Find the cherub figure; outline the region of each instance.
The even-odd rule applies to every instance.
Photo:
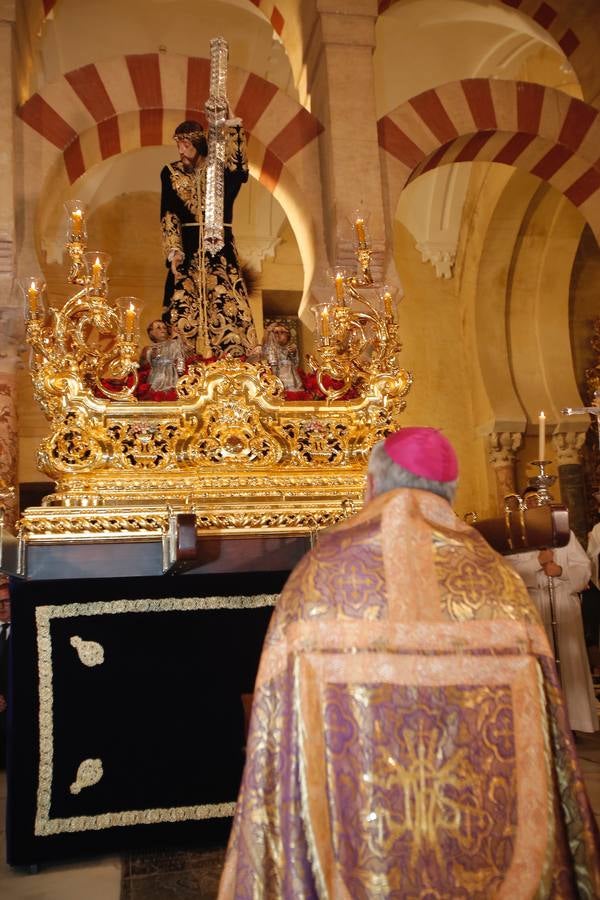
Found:
[[[140,358],[140,366],[150,366],[147,382],[151,391],[164,392],[174,389],[179,378],[184,372],[186,363],[183,342],[178,335],[173,336],[170,332],[168,325],[161,319],[154,319],[147,327],[147,333],[153,344],[143,347]]]
[[[266,328],[265,339],[262,346],[262,356],[273,372],[282,382],[286,391],[302,391],[304,387],[298,371],[299,356],[297,346],[293,341],[290,329],[284,322],[273,322]]]

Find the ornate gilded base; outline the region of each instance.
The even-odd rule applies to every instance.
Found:
[[[196,513],[199,531],[227,532],[251,529],[299,533],[326,527],[360,506],[364,490],[366,462],[371,445],[397,426],[411,381],[402,373],[372,382],[358,400],[333,402],[284,402],[282,384],[268,368],[228,359],[211,365],[194,368],[178,382],[178,403],[111,402],[97,397],[81,384],[70,386],[59,407],[46,407],[52,431],[39,450],[39,469],[56,481],[57,489],[39,509],[26,510],[19,523],[20,537],[121,534],[128,537],[166,531],[169,509]]]

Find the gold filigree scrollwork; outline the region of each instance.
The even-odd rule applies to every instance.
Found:
[[[180,417],[169,421],[125,421],[116,422],[107,428],[107,436],[111,443],[113,464],[125,469],[144,469],[155,470],[173,467],[180,456],[183,445],[192,437],[197,422]]]
[[[103,664],[104,660],[104,650],[101,644],[95,641],[83,640],[79,635],[75,635],[70,638],[70,645],[75,649],[82,664],[88,667],[93,667]]]
[[[72,794],[79,794],[82,789],[93,786],[99,782],[103,776],[103,767],[101,759],[97,758],[90,758],[81,762],[77,771],[76,780],[71,784],[69,789]]]
[[[342,463],[346,456],[348,425],[342,422],[329,421],[316,418],[308,421],[287,423],[282,427],[288,437],[293,448],[293,457],[299,464],[312,464],[319,462],[333,465]]]
[[[208,405],[203,417],[201,435],[195,438],[190,447],[190,458],[195,463],[237,463],[241,461],[264,465],[277,464],[283,456],[283,447],[264,425],[257,411],[245,408],[234,401],[220,400]]]
[[[54,434],[42,442],[38,455],[38,462],[43,471],[54,472],[66,472],[88,470],[96,468],[103,463],[107,444],[101,440],[97,429],[92,426],[83,414],[75,412],[68,412],[59,422]]]
[[[335,297],[332,301],[315,306],[317,339],[315,353],[307,359],[309,366],[315,373],[319,388],[330,402],[345,396],[351,391],[365,398],[374,392],[389,399],[403,398],[407,393],[412,382],[412,375],[400,365],[401,344],[398,325],[394,315],[392,289],[385,285],[377,292],[371,273],[370,265],[372,250],[363,234],[356,249],[357,269],[354,275],[339,271],[335,274]]]

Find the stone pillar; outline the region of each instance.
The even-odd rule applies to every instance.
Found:
[[[317,0],[318,26],[314,29],[307,51],[307,86],[313,102],[312,111],[326,128],[320,139],[323,204],[328,255],[331,263],[354,268],[357,262],[353,252],[352,227],[354,209],[360,207],[366,215],[367,229],[374,252],[372,259],[372,273],[375,280],[381,280],[384,271],[385,229],[382,181],[376,120],[373,61],[377,7],[375,0],[352,0],[343,4],[337,0]]]
[[[15,0],[1,0],[0,5],[0,194],[2,198],[0,205],[0,307],[6,306],[12,293],[15,264],[15,195],[14,122],[14,111],[16,106],[14,76],[14,42]]]
[[[504,497],[508,494],[516,492],[516,454],[522,443],[522,434],[518,432],[493,432],[488,437],[489,461],[495,473],[498,511],[502,512],[504,508]]]
[[[16,106],[14,75],[14,58],[16,5],[15,0],[0,0],[0,195],[2,199],[0,203],[0,333],[2,337],[0,344],[0,482],[15,487],[15,497],[6,503],[5,523],[12,528],[18,515],[17,500],[17,471],[18,437],[16,402],[18,350],[23,330],[21,309],[14,306],[17,299],[14,292],[15,264],[15,171],[14,111]]]
[[[571,528],[584,547],[586,546],[589,527],[586,510],[587,509],[584,474],[581,455],[581,450],[585,442],[586,432],[561,432],[552,436],[552,442],[557,459],[560,494],[563,503],[568,507],[570,524]]]

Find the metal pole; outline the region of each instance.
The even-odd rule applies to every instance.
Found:
[[[558,623],[556,617],[556,601],[554,577],[547,574],[547,585],[550,607],[551,626],[554,649],[554,656],[559,680],[562,686],[560,656],[558,638]]]

